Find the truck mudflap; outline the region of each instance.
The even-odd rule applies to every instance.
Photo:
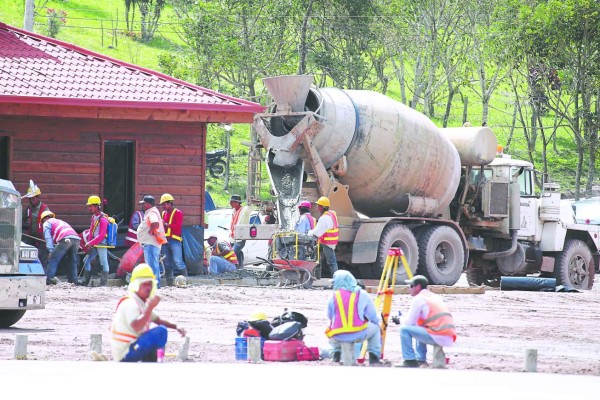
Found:
[[[15,275],[13,276],[4,276],[0,277],[0,310],[8,309],[13,310],[24,310],[41,309],[45,308],[46,276],[25,276]]]

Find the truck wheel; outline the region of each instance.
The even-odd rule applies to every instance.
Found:
[[[0,310],[0,328],[7,328],[13,325],[17,322],[22,318],[26,311],[27,310]]]
[[[414,235],[410,229],[403,225],[388,225],[384,230],[380,238],[376,262],[371,264],[360,266],[361,277],[367,279],[380,279],[382,274],[383,270],[388,254],[389,249],[393,247],[397,248],[401,248],[405,256],[411,272],[415,271],[419,256],[417,242]],[[401,260],[399,262],[396,279],[396,283],[403,283],[403,280],[408,278]]]
[[[470,286],[481,286],[483,285],[491,287],[500,287],[500,277],[495,277],[485,276],[481,269],[468,269],[464,272],[466,272],[467,281]]]
[[[465,259],[465,255],[462,242],[457,232],[453,229],[447,226],[433,226],[423,232],[419,237],[419,265],[418,272],[426,276],[432,284],[445,285],[452,286],[458,281],[462,273]]]
[[[577,289],[588,290],[592,288],[595,275],[595,267],[591,252],[586,243],[580,240],[572,239],[566,241],[563,251],[558,254],[556,258],[556,263],[554,271],[554,275],[557,280],[557,284],[571,286]]]
[[[209,171],[211,175],[215,178],[217,178],[222,177],[225,173],[226,169],[226,165],[225,161],[221,160],[219,160],[210,165],[209,167]]]

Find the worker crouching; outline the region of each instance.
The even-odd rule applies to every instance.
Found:
[[[359,287],[355,278],[349,271],[339,270],[333,274],[333,292],[327,302],[327,314],[330,324],[326,331],[332,350],[334,362],[339,362],[341,357],[341,343],[356,343],[368,340],[369,365],[373,366],[382,364],[380,358],[382,345],[379,315],[373,302],[368,293]]]

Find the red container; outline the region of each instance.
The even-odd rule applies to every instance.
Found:
[[[297,348],[297,360],[300,361],[314,361],[319,360],[320,354],[319,356],[319,351],[318,347],[313,347],[301,346]]]
[[[305,347],[304,342],[297,340],[278,341],[272,340],[267,340],[264,344],[263,350],[264,356],[264,361],[297,361],[297,349],[300,347]]]

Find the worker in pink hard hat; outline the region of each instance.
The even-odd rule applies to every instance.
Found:
[[[310,214],[311,207],[311,203],[308,201],[302,201],[298,206],[299,214],[300,212],[300,217],[297,222],[295,226],[295,231],[302,234],[307,234],[309,230],[314,228],[316,224],[315,218]]]

